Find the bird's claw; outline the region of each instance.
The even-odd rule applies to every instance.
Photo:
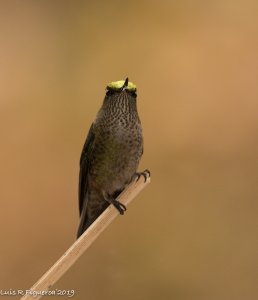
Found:
[[[112,203],[117,210],[118,210],[121,215],[125,214],[124,213],[127,209],[125,205],[118,201],[119,200],[114,199],[113,203]]]
[[[144,182],[146,182],[148,178],[149,178],[151,174],[149,170],[147,169],[142,172],[136,172],[133,177],[133,181],[134,180],[137,182],[140,178],[142,175],[144,178]]]
[[[126,206],[114,198],[110,196],[109,196],[105,198],[106,200],[107,201],[115,207],[122,216],[127,209]]]

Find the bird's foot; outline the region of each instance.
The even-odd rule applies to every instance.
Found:
[[[105,200],[109,203],[113,205],[118,211],[122,216],[127,209],[126,206],[111,196],[107,196],[109,197],[105,197]]]
[[[142,175],[144,178],[144,182],[146,182],[146,181],[151,175],[150,171],[147,169],[142,172],[136,172],[133,176],[132,180],[135,180],[137,182],[140,178]]]
[[[126,206],[117,200],[115,199],[114,198],[112,202],[111,202],[121,215],[123,215],[126,210],[127,210]]]

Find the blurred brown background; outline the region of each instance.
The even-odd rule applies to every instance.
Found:
[[[183,1],[2,1],[0,3],[0,131],[1,138],[0,173],[1,224],[0,289],[27,289],[55,262],[74,241],[78,223],[77,189],[79,155],[89,127],[102,103],[105,87],[110,82],[128,77],[138,86],[138,107],[145,133],[145,151],[140,169],[149,168],[152,172],[152,183],[130,206],[125,216],[117,219],[52,289],[75,289],[76,299],[105,300],[127,299],[144,300],[160,299],[251,300],[258,298],[257,275],[257,243],[258,113],[258,2],[249,0]],[[50,300],[61,297],[44,297]]]

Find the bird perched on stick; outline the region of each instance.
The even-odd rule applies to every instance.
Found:
[[[80,163],[79,186],[79,202],[80,222],[77,234],[78,238],[110,204],[114,205],[120,214],[124,214],[126,207],[116,199],[121,192],[132,180],[136,176],[144,175],[146,179],[148,171],[141,173],[136,172],[141,157],[143,153],[143,140],[141,124],[137,111],[136,98],[137,100],[136,86],[126,78],[126,80],[112,82],[107,86],[106,93],[103,104],[98,113],[95,120],[91,126],[81,154]]]

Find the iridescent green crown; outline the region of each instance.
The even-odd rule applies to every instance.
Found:
[[[107,87],[109,89],[116,90],[120,91],[123,87],[129,91],[136,91],[136,85],[131,82],[128,81],[128,79],[124,80],[121,80],[109,83]]]

